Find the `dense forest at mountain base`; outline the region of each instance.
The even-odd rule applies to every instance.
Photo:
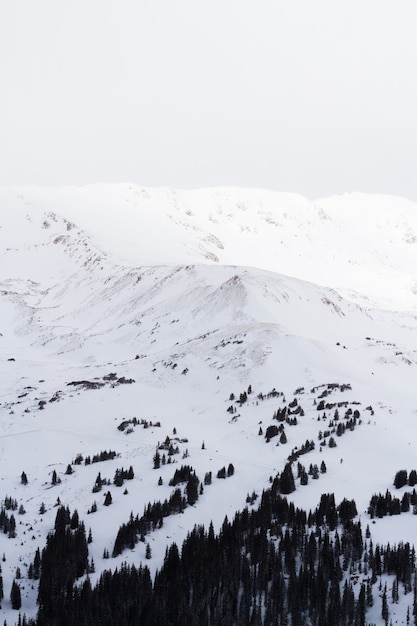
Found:
[[[344,500],[337,506],[333,494],[323,494],[316,510],[308,512],[297,508],[278,492],[274,483],[270,489],[264,491],[258,509],[245,508],[230,521],[226,518],[219,532],[215,533],[211,524],[208,529],[198,525],[189,533],[180,550],[174,542],[167,550],[163,565],[152,580],[148,567],[124,564],[114,571],[104,571],[93,588],[89,576],[88,544],[84,524],[64,506],[58,509],[54,531],[49,535],[41,556],[37,616],[33,620],[19,615],[18,626],[114,626],[213,626],[370,626],[366,612],[375,605],[379,605],[378,613],[384,624],[390,624],[390,607],[399,602],[400,596],[408,596],[407,624],[417,624],[417,596],[415,550],[408,543],[391,546],[374,545],[368,528],[363,532],[360,522],[353,521],[357,513],[354,501]]]

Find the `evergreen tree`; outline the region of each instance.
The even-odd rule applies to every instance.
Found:
[[[16,582],[15,579],[12,584],[11,592],[10,597],[12,608],[12,609],[16,610],[20,609],[22,604],[21,599],[21,592],[19,586]]]
[[[15,538],[16,536],[16,523],[14,515],[12,514],[9,519],[8,528],[8,537],[11,538]]]
[[[41,559],[39,547],[38,547],[35,553],[35,555],[33,563],[33,576],[34,580],[38,580],[40,575],[40,571]]]
[[[121,470],[120,469],[116,469],[116,470],[113,481],[114,485],[118,487],[122,486],[124,482],[123,474]]]
[[[396,474],[394,480],[394,486],[398,489],[406,485],[407,483],[408,478],[408,474],[407,470],[403,469],[404,470],[399,470]]]
[[[279,485],[281,494],[287,494],[292,493],[295,489],[295,483],[292,470],[291,464],[287,463],[280,477]]]
[[[21,475],[21,482],[23,485],[27,485],[28,483],[28,481],[26,473],[23,471]]]
[[[74,530],[79,527],[79,517],[77,509],[75,509],[71,517],[70,522],[70,527],[73,531]]]
[[[199,480],[197,476],[193,472],[189,477],[187,482],[185,491],[186,491],[188,505],[192,506],[198,499],[198,492]]]
[[[357,609],[357,614],[355,622],[355,625],[360,626],[366,626],[366,597],[365,588],[364,584],[361,584],[360,593],[359,593]]]
[[[381,614],[386,626],[388,625],[389,613],[387,597],[387,591],[386,584],[385,586],[382,597],[382,607]]]
[[[58,510],[55,522],[55,532],[48,535],[46,546],[42,552],[41,569],[38,591],[38,626],[50,624],[78,623],[67,614],[64,620],[63,615],[68,613],[68,603],[73,595],[73,582],[88,571],[88,549],[84,524],[80,522],[76,530],[70,530],[70,514],[68,509],[62,507]]]
[[[414,487],[417,483],[417,472],[414,468],[412,471],[411,469],[408,479],[408,484],[410,487]]]
[[[157,450],[153,458],[153,467],[154,469],[158,469],[160,468],[161,460],[160,455],[158,450]]]
[[[217,478],[224,479],[226,478],[226,469],[224,465],[220,470],[218,470],[217,474]]]

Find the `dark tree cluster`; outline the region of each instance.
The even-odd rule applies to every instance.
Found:
[[[227,470],[225,466],[224,466],[218,470],[217,474],[217,478],[222,479],[226,479],[226,477],[229,477],[234,475],[234,467],[232,463],[229,463]]]
[[[278,435],[280,431],[278,426],[274,425],[269,425],[266,429],[265,434],[265,438],[267,442],[267,444],[270,440]]]
[[[286,405],[277,409],[273,414],[272,418],[280,422],[285,422],[289,425],[294,426],[298,424],[296,416],[297,415],[304,416],[304,411],[300,405],[294,404],[294,400],[288,407]],[[294,398],[295,402],[298,401]]]
[[[401,499],[393,496],[388,489],[385,494],[378,493],[372,496],[367,510],[372,519],[376,517],[381,518],[387,516],[398,515],[402,513],[407,512],[413,507],[413,513],[417,514],[417,493],[414,488],[412,492],[404,492]]]
[[[176,486],[179,484],[186,483],[185,491],[187,498],[187,504],[191,506],[195,504],[199,496],[199,488],[202,488],[199,478],[196,476],[195,471],[190,465],[182,465],[180,469],[175,470],[174,476],[169,482],[169,486]]]
[[[118,425],[118,429],[122,432],[133,432],[133,427],[140,425],[145,429],[152,427],[161,427],[161,423],[159,421],[153,422],[151,420],[139,419],[135,417],[130,419],[124,420]]]
[[[89,465],[91,463],[104,462],[102,461],[112,460],[120,455],[113,450],[105,450],[98,453],[96,454],[91,457],[87,456],[84,461],[85,465]]]
[[[305,443],[299,448],[298,449],[294,449],[288,458],[288,461],[291,463],[295,462],[299,457],[315,449],[315,444],[313,440],[309,440],[307,439]]]
[[[284,393],[276,390],[274,387],[271,391],[265,394],[261,392],[261,393],[258,394],[257,398],[262,401],[273,398],[277,398],[279,397],[284,398],[284,402],[285,400]]]
[[[14,513],[8,514],[5,507],[1,506],[0,509],[0,531],[7,535],[10,538],[16,538],[16,522],[15,518]]]
[[[357,425],[361,424],[360,414],[358,410],[353,411],[349,408],[346,412],[344,417],[344,421],[340,421],[338,409],[335,410],[333,418],[329,420],[327,428],[323,431],[319,430],[318,437],[321,446],[325,446],[329,437],[329,447],[336,447],[336,442],[333,435],[340,437],[348,431],[353,431]],[[324,412],[322,417],[317,419],[327,419]]]
[[[235,394],[232,392],[229,397],[229,400],[233,402],[234,401],[238,402],[241,406],[248,401],[248,396],[252,394],[252,387],[250,384],[247,389],[247,390],[242,391],[239,395],[239,399],[237,401]],[[234,411],[233,405],[231,405],[228,409],[227,408],[228,412],[233,413]]]
[[[179,454],[179,449],[178,445],[174,445],[174,442],[178,442],[180,440],[177,438],[171,438],[167,435],[166,439],[165,440],[162,444],[159,444],[158,449],[167,451],[169,457],[175,454]],[[183,438],[182,442],[187,442],[187,440]]]
[[[127,471],[123,467],[121,468],[116,469],[115,474],[113,480],[114,485],[117,486],[121,486],[124,484],[124,480],[132,480],[134,477],[134,471],[132,466],[131,465]]]
[[[316,406],[316,411],[330,410],[334,408],[347,408],[350,404],[355,405],[361,404],[356,401],[350,402],[346,401],[336,402],[331,403],[321,400]],[[352,409],[348,407],[345,417],[347,417],[352,413]],[[359,412],[356,408],[355,412],[359,418]]]
[[[17,500],[9,496],[5,496],[3,503],[4,510],[8,510],[15,511],[18,509],[18,504]]]
[[[101,490],[104,485],[110,485],[110,480],[106,478],[102,478],[101,476],[101,472],[99,472],[96,478],[95,483],[92,489],[92,493],[97,493]]]
[[[38,603],[39,607],[37,622],[39,626],[58,623],[57,615],[61,616],[59,623],[70,624],[66,616],[72,601],[74,582],[88,571],[88,547],[84,524],[78,520],[78,514],[71,516],[69,510],[64,507],[60,507],[57,512],[54,531],[48,535],[46,545],[42,552],[41,559],[38,595]]]
[[[308,484],[309,476],[314,479],[318,479],[320,475],[326,473],[327,469],[326,465],[324,461],[322,461],[319,468],[317,464],[310,464],[308,471],[306,470],[305,466],[298,462],[297,465],[297,476],[300,480],[300,484],[304,486]]]
[[[181,483],[186,483],[189,479],[191,475],[195,473],[194,469],[189,465],[183,465],[178,469],[176,469],[173,478],[169,482],[169,486],[175,486]]]
[[[413,487],[417,484],[417,471],[413,468],[408,475],[407,469],[403,469],[396,472],[394,479],[394,486],[398,489],[406,485]]]
[[[335,390],[339,390],[343,392],[347,390],[351,390],[351,386],[348,382],[348,384],[333,383],[330,383],[326,384],[322,384],[312,388],[310,393],[316,393],[319,389],[323,388],[323,392],[322,393],[326,392],[325,395],[327,395],[331,392]]]
[[[213,527],[196,526],[188,535],[180,549],[175,543],[167,549],[163,565],[152,580],[148,568],[123,565],[113,572],[104,571],[94,588],[88,578],[79,586],[73,585],[78,571],[72,567],[71,585],[62,572],[65,548],[62,543],[60,554],[56,554],[49,539],[43,554],[41,580],[46,566],[52,568],[55,556],[56,582],[49,578],[48,601],[40,590],[38,625],[76,626],[114,626],[130,626],[135,623],[144,626],[283,626],[307,624],[311,626],[366,626],[367,609],[377,602],[382,619],[389,620],[390,602],[397,602],[400,583],[405,593],[415,591],[410,601],[417,610],[417,592],[415,588],[415,553],[408,543],[383,547],[364,540],[360,524],[353,522],[357,512],[354,501],[345,500],[337,506],[333,494],[324,494],[315,510],[308,513],[297,508],[278,493],[279,481],[274,481],[270,489],[264,491],[258,508],[236,513],[232,522],[226,518],[218,534],[214,533]],[[383,574],[393,576],[392,593],[388,594],[386,588],[379,589],[378,581]],[[61,536],[68,527],[66,519],[55,532]]]
[[[150,503],[146,506],[142,517],[132,515],[127,523],[122,525],[119,529],[115,542],[112,555],[115,557],[122,553],[125,548],[133,549],[140,539],[143,540],[145,536],[154,530],[163,526],[163,519],[173,514],[181,513],[187,507],[187,499],[183,495],[180,488],[176,488],[168,500],[166,499],[162,503],[159,501],[152,504]]]

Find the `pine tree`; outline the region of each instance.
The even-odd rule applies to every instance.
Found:
[[[79,515],[77,509],[75,509],[72,516],[71,515],[70,523],[70,527],[73,531],[74,530],[79,527]]]
[[[387,598],[387,591],[386,584],[385,586],[382,597],[382,607],[381,614],[386,626],[388,625],[389,612]]]
[[[398,604],[399,597],[398,586],[398,582],[397,578],[395,578],[392,585],[391,596],[393,605],[394,604]]]
[[[154,469],[158,469],[160,468],[161,460],[159,452],[157,450],[153,458],[153,467]]]
[[[407,470],[403,469],[404,470],[399,470],[396,474],[394,480],[394,486],[398,489],[406,485],[408,480],[408,474]]]
[[[10,517],[9,522],[8,537],[11,538],[15,538],[16,536],[16,523],[14,515],[12,514]]]
[[[218,470],[217,474],[217,478],[225,479],[226,477],[226,469],[224,465],[220,470]]]
[[[408,479],[408,484],[410,487],[414,487],[417,483],[417,473],[415,469],[413,469],[412,471],[411,469]]]
[[[33,563],[33,576],[34,580],[38,580],[40,575],[41,558],[40,553],[39,547],[38,547],[35,553],[35,555]]]
[[[28,483],[28,481],[26,473],[23,471],[21,475],[21,482],[23,485],[27,485]]]
[[[10,597],[12,608],[13,609],[18,611],[21,607],[21,592],[19,587],[15,580],[14,580],[12,584],[11,592]]]
[[[280,477],[279,486],[280,486],[280,490],[282,494],[287,494],[292,493],[295,489],[295,483],[292,471],[291,463],[287,463]]]
[[[198,499],[198,492],[199,480],[197,476],[193,472],[189,477],[187,482],[185,492],[186,490],[187,500],[189,505],[192,506]]]

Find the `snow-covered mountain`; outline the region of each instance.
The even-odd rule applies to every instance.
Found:
[[[146,560],[152,572],[160,567],[167,544],[182,541],[194,524],[213,522],[215,528],[247,504],[247,495],[261,492],[308,439],[315,447],[301,458],[307,466],[325,464],[327,471],[287,496],[304,509],[315,507],[324,492],[355,499],[363,527],[370,521],[367,509],[371,495],[391,489],[395,472],[417,466],[415,385],[417,353],[417,205],[400,198],[352,194],[310,202],[301,196],[246,189],[175,190],[142,188],[132,185],[93,186],[57,189],[0,189],[0,427],[1,501],[11,496],[26,513],[16,514],[16,536],[0,535],[4,596],[0,615],[11,623],[17,618],[8,601],[17,566],[21,571],[22,612],[35,614],[36,582],[27,578],[28,567],[54,525],[57,501],[77,511],[94,536],[88,552],[95,565],[92,581],[106,568],[145,561],[145,545],[141,543],[111,560],[102,557],[106,550],[112,553],[118,527],[150,503],[170,497],[173,471],[184,463],[192,466],[200,480],[211,471],[214,480],[184,513],[167,517],[163,527],[148,536],[153,558]],[[373,524],[372,535],[378,541],[414,540],[414,517],[411,512]],[[285,435],[264,436],[284,406],[298,424],[285,423]],[[348,417],[358,410],[357,422],[341,437],[333,420],[336,409]],[[104,491],[92,493],[98,472],[111,482],[112,506],[104,506]],[[121,488],[113,485],[115,470],[132,466],[135,476]],[[104,450],[114,450],[118,456],[105,462],[85,464],[85,459]],[[168,440],[165,464],[154,470],[156,450]],[[219,469],[233,465],[234,473],[225,480],[215,478]],[[393,611],[403,620],[407,605],[404,601]],[[22,471],[29,482],[22,485]]]

